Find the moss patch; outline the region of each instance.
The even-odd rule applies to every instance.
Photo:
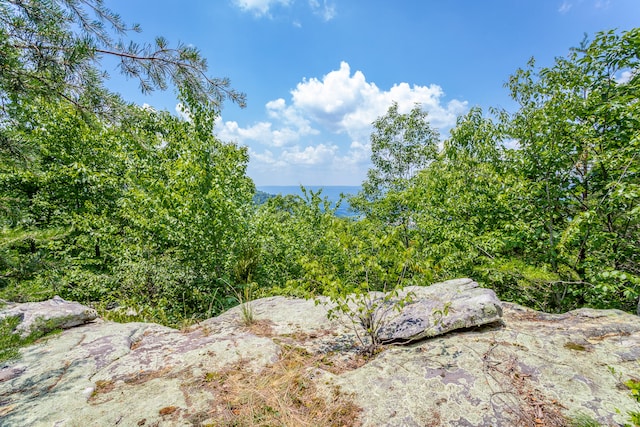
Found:
[[[60,332],[60,329],[51,328],[45,331],[36,330],[28,336],[23,338],[15,331],[20,322],[19,317],[7,317],[0,319],[0,362],[18,358],[20,354],[19,349],[35,342],[39,339],[45,336]]]

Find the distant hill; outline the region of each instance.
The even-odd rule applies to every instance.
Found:
[[[256,190],[256,192],[253,197],[253,200],[254,204],[259,205],[266,203],[268,199],[275,197],[275,194],[273,194],[258,190]]]

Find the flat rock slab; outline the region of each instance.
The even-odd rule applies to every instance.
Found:
[[[96,310],[75,302],[68,301],[56,296],[49,300],[40,302],[18,303],[11,303],[0,311],[0,318],[13,317],[17,317],[21,320],[16,329],[21,336],[25,337],[36,331],[45,333],[57,329],[67,329],[76,326],[81,325],[94,320],[98,317]]]
[[[215,334],[202,328],[183,332],[155,324],[137,323],[121,323],[98,321],[81,327],[70,329],[44,339],[35,345],[22,349],[22,358],[0,368],[0,426],[120,426],[153,425],[160,426],[193,425],[188,421],[194,414],[209,410],[217,397],[208,390],[199,387],[207,373],[220,371],[233,364],[241,364],[244,370],[258,369],[278,360],[279,346],[270,339],[252,334],[237,323],[226,329],[234,331]],[[161,410],[168,407],[182,408],[174,415],[181,420],[163,418]]]
[[[404,289],[402,295],[410,294],[413,301],[403,307],[399,314],[390,318],[388,324],[383,327],[379,336],[383,342],[409,342],[444,334],[455,330],[479,326],[500,321],[502,316],[502,310],[501,303],[493,290],[479,287],[477,283],[470,279],[457,279],[431,285],[427,287],[412,286]]]

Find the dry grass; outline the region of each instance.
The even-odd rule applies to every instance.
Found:
[[[257,373],[247,369],[246,364],[241,363],[220,372],[207,373],[203,379],[203,386],[210,388],[216,396],[216,406],[209,411],[206,425],[225,426],[290,426],[294,427],[313,426],[359,426],[358,418],[361,409],[353,403],[350,396],[333,387],[320,390],[312,377],[317,368],[323,365],[322,356],[314,356],[299,347],[284,347],[279,361]]]
[[[168,407],[164,407],[159,410],[159,415],[164,416],[172,414],[176,412],[179,408],[178,408],[175,406],[166,406]]]
[[[483,356],[484,370],[501,388],[492,393],[492,402],[495,410],[510,415],[513,425],[532,427],[564,427],[568,425],[568,421],[563,412],[566,408],[556,400],[548,398],[542,391],[534,387],[529,375],[522,372],[516,359],[511,357],[492,356],[493,351],[498,347],[494,344]]]
[[[167,366],[159,370],[141,370],[134,373],[128,374],[123,377],[123,382],[126,384],[133,385],[142,384],[147,382],[153,379],[160,378],[169,378],[174,377],[178,374],[172,374],[173,366]]]
[[[187,405],[187,409],[170,406],[160,408],[159,415],[165,418],[189,420],[193,426],[282,426],[301,427],[358,426],[361,409],[353,402],[352,397],[336,387],[323,382],[323,375],[337,374],[357,368],[366,363],[367,359],[357,352],[345,353],[338,352],[318,354],[311,354],[290,337],[275,340],[282,348],[278,361],[257,372],[251,369],[249,361],[244,359],[219,371],[209,372],[194,381],[186,371],[174,372],[170,365],[159,370],[143,370],[134,372],[117,379],[120,385],[130,386],[142,384],[157,378],[179,377],[187,381],[181,386]],[[204,389],[210,391],[214,397],[209,410],[190,411],[190,394]],[[115,381],[96,381],[94,392],[90,400],[95,405],[108,398],[118,385]],[[264,320],[258,320],[249,325],[244,326],[245,330],[260,336],[273,337],[272,323]],[[306,342],[320,338],[331,331],[322,331],[321,333],[297,334],[296,338]],[[138,425],[147,425],[147,419],[141,419]]]
[[[245,327],[246,330],[258,336],[273,338],[275,343],[285,348],[298,348],[298,351],[305,352],[299,347],[318,339],[329,336],[335,336],[335,332],[327,329],[309,332],[298,331],[293,333],[276,336],[272,327],[274,323],[269,320],[258,320],[251,325]],[[320,355],[314,356],[314,365],[334,374],[339,374],[356,369],[367,363],[371,358],[361,352],[331,352]],[[385,350],[382,347],[380,351]]]
[[[250,324],[244,324],[244,329],[253,334],[258,336],[267,337],[273,337],[274,333],[272,328],[273,322],[267,319],[263,319],[259,320],[254,319]]]
[[[353,353],[340,358],[340,354],[334,355],[326,355],[321,358],[320,361],[321,368],[336,375],[357,369],[365,365],[370,359],[369,357],[361,353]]]

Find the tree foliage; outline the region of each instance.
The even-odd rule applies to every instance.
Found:
[[[34,95],[64,99],[87,107],[81,101],[89,101],[90,97],[83,96],[94,89],[105,76],[98,68],[101,57],[110,56],[118,59],[120,71],[126,76],[138,79],[142,92],[167,89],[169,82],[189,89],[199,103],[219,106],[226,97],[243,105],[245,96],[231,88],[228,79],[207,76],[207,64],[196,48],[180,44],[172,48],[164,37],[157,37],[153,43],[141,44],[127,41],[124,37],[131,31],[140,32],[139,25],[127,26],[118,15],[105,7],[102,0],[32,0],[28,1],[8,0],[0,4],[0,48],[3,52],[2,77],[0,81],[0,98],[3,104]],[[104,105],[100,102],[95,106],[99,107]]]
[[[147,318],[173,324],[186,317],[199,316],[225,306],[229,302],[222,282],[228,282],[241,255],[242,237],[246,233],[254,190],[252,181],[246,176],[247,150],[218,140],[213,136],[213,122],[225,97],[243,104],[244,96],[229,87],[227,80],[207,77],[207,65],[195,48],[183,46],[172,48],[163,38],[157,38],[154,45],[137,45],[123,40],[129,30],[138,31],[136,26],[129,28],[99,0],[7,1],[0,5],[0,122],[0,227],[0,293],[13,300],[44,299],[54,294],[95,304],[136,306]],[[142,90],[166,89],[171,82],[175,87],[180,101],[189,114],[188,122],[165,112],[129,105],[103,88],[104,73],[100,69],[100,59],[107,55],[118,58],[123,74],[139,79]]]
[[[402,193],[406,190],[417,173],[426,167],[436,156],[439,136],[436,130],[432,129],[427,118],[427,113],[417,104],[409,113],[403,114],[398,111],[398,104],[394,101],[386,113],[372,123],[374,130],[370,137],[372,154],[371,155],[372,168],[368,171],[367,178],[362,185],[362,189],[357,196],[351,198],[350,205],[357,211],[369,217],[391,224],[400,226],[405,247],[409,248],[411,239],[410,224],[413,214],[409,208]]]
[[[421,172],[404,199],[413,201],[417,228],[424,256],[431,259],[436,276],[442,278],[452,275],[473,275],[499,291],[503,297],[547,310],[564,310],[585,305],[633,309],[640,285],[638,273],[639,234],[638,223],[638,61],[639,31],[633,30],[625,33],[606,32],[572,50],[567,58],[558,58],[552,67],[537,69],[533,60],[525,69],[517,70],[507,85],[520,108],[512,114],[498,111],[496,122],[475,109],[459,119],[438,158]]]
[[[3,169],[0,174],[8,215],[3,216],[5,229],[11,229],[4,241],[4,283],[13,299],[30,298],[16,282],[46,288],[65,297],[86,301],[117,300],[141,304],[150,302],[169,311],[172,320],[203,310],[211,304],[211,295],[222,284],[217,281],[228,276],[239,250],[237,246],[246,230],[254,185],[245,173],[248,157],[245,149],[218,141],[211,133],[212,117],[204,126],[197,117],[190,123],[165,113],[130,106],[128,118],[117,125],[107,125],[96,119],[90,122],[67,104],[55,105],[47,103],[48,115],[39,114],[40,122],[36,132],[24,132],[24,137],[37,148],[38,156],[28,167]]]
[[[373,122],[374,131],[371,135],[371,160],[373,167],[368,171],[367,179],[363,184],[363,193],[370,199],[381,199],[388,191],[400,191],[406,188],[410,179],[419,171],[425,168],[437,153],[438,133],[430,127],[427,117],[427,113],[417,104],[408,114],[399,114],[398,105],[395,101],[389,108],[386,114],[380,117]]]
[[[519,102],[520,108],[510,119],[508,134],[517,139],[520,147],[516,156],[525,185],[525,204],[534,207],[523,212],[540,239],[536,261],[546,263],[551,271],[560,275],[565,282],[562,293],[576,304],[621,305],[628,308],[629,300],[637,294],[639,285],[638,250],[640,239],[638,208],[640,199],[639,186],[640,119],[637,100],[640,93],[640,81],[636,72],[640,66],[640,31],[636,29],[620,34],[611,31],[597,34],[592,42],[586,40],[566,58],[559,58],[553,67],[534,70],[532,61],[527,69],[516,71],[508,85],[514,99]]]

